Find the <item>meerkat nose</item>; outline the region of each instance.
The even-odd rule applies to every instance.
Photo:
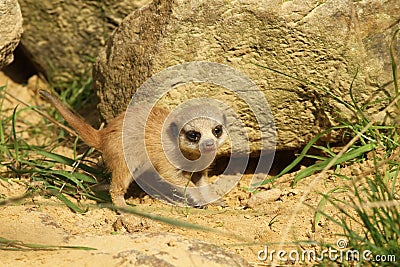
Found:
[[[216,148],[214,140],[210,139],[206,139],[208,140],[204,140],[200,145],[200,150],[203,152],[211,152],[216,150]]]
[[[214,146],[214,140],[210,139],[206,140],[205,139],[204,143],[206,147],[209,147]]]

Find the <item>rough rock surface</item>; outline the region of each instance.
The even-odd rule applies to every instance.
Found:
[[[359,105],[385,98],[394,93],[389,47],[393,34],[400,24],[400,2],[396,0],[374,1],[330,0],[260,1],[256,0],[234,1],[214,0],[210,1],[156,0],[145,8],[130,14],[108,40],[106,47],[100,54],[94,68],[95,87],[101,100],[99,107],[103,117],[108,120],[124,110],[138,87],[151,76],[173,65],[194,61],[208,61],[222,63],[232,67],[246,75],[260,88],[271,107],[277,130],[277,149],[291,149],[301,147],[315,135],[333,124],[333,117],[338,115],[335,111],[340,111],[341,116],[353,116],[354,112],[348,109],[335,98],[339,98],[351,103],[349,92],[353,80],[353,93]],[[199,89],[188,85],[172,89],[165,97],[166,104],[173,106],[191,97],[212,97],[232,104],[249,129],[252,151],[259,150],[256,143],[260,138],[253,130],[257,129],[256,121],[249,116],[249,108],[230,92],[224,92],[209,85]],[[373,105],[367,112],[374,113],[389,104],[384,101]],[[396,38],[394,51],[397,58],[400,50],[400,43]],[[277,71],[265,69],[255,64],[269,67]],[[332,142],[338,137],[332,136],[326,138]],[[288,77],[277,72],[292,76]]]
[[[119,1],[114,0],[98,1],[94,0],[84,1],[65,0],[61,1],[45,0],[41,1],[29,0],[21,0],[20,4],[25,23],[25,32],[21,42],[24,50],[28,55],[38,70],[53,80],[62,81],[75,79],[88,74],[99,47],[104,45],[106,40],[112,31],[122,20],[125,16],[140,7],[148,3],[151,0]]]
[[[13,61],[13,51],[17,46],[20,40],[23,30],[22,26],[23,22],[20,8],[17,0],[8,0],[6,1],[0,1],[0,69],[9,64]]]

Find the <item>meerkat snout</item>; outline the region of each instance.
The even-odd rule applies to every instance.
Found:
[[[214,152],[216,150],[216,146],[215,143],[213,139],[207,139],[203,141],[204,142],[200,144],[200,151],[201,153]]]

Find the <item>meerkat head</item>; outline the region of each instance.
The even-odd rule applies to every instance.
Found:
[[[186,123],[182,128],[179,134],[179,145],[181,150],[194,153],[199,152],[202,154],[205,153],[213,153],[226,141],[227,135],[224,123],[211,118],[203,117],[199,117],[201,118],[196,118]]]
[[[169,127],[173,137],[178,138],[178,144],[181,151],[185,156],[191,159],[194,159],[198,157],[202,154],[215,154],[217,150],[226,140],[228,136],[226,129],[226,117],[219,109],[213,106],[208,107],[202,106],[192,107],[191,110],[185,112],[191,112],[191,118],[186,120],[184,119],[190,117],[185,113],[179,120],[171,122]]]

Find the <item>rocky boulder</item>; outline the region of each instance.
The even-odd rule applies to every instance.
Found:
[[[114,28],[117,27],[124,17],[133,11],[149,2],[151,0],[118,1],[114,0],[98,1],[94,0],[86,1],[77,1],[71,0],[61,1],[43,0],[39,1],[31,0],[21,0],[20,2],[23,16],[25,21],[25,32],[21,42],[24,51],[35,65],[39,72],[44,74],[53,81],[68,81],[83,77],[87,78],[90,74],[91,66],[97,55],[98,48],[104,45],[106,40]]]
[[[17,0],[12,0],[8,1],[1,1],[0,4],[0,69],[9,64],[13,61],[13,51],[17,46],[20,40],[23,30],[22,26],[23,22],[20,7]]]
[[[148,78],[170,66],[195,61],[207,61],[225,64],[248,76],[259,88],[269,103],[273,114],[277,131],[277,150],[300,148],[316,134],[333,125],[335,116],[351,116],[355,115],[350,95],[350,87],[359,106],[374,102],[365,112],[373,113],[385,107],[389,102],[381,100],[394,95],[389,46],[395,31],[400,25],[400,2],[396,0],[375,1],[329,0],[325,1],[309,0],[284,1],[278,0],[265,1],[253,0],[235,1],[213,0],[208,1],[156,0],[145,8],[136,11],[127,17],[109,39],[105,48],[99,55],[93,71],[96,91],[101,100],[99,107],[103,117],[108,120],[124,110],[135,92]],[[192,97],[207,97],[214,98],[230,103],[244,121],[250,137],[252,151],[260,150],[259,144],[260,136],[256,134],[257,123],[252,117],[248,107],[238,95],[217,86],[202,84],[173,88],[163,97],[167,105],[174,106]],[[398,60],[400,42],[395,39],[394,44],[395,56]],[[328,136],[327,141],[336,141],[338,136]]]

